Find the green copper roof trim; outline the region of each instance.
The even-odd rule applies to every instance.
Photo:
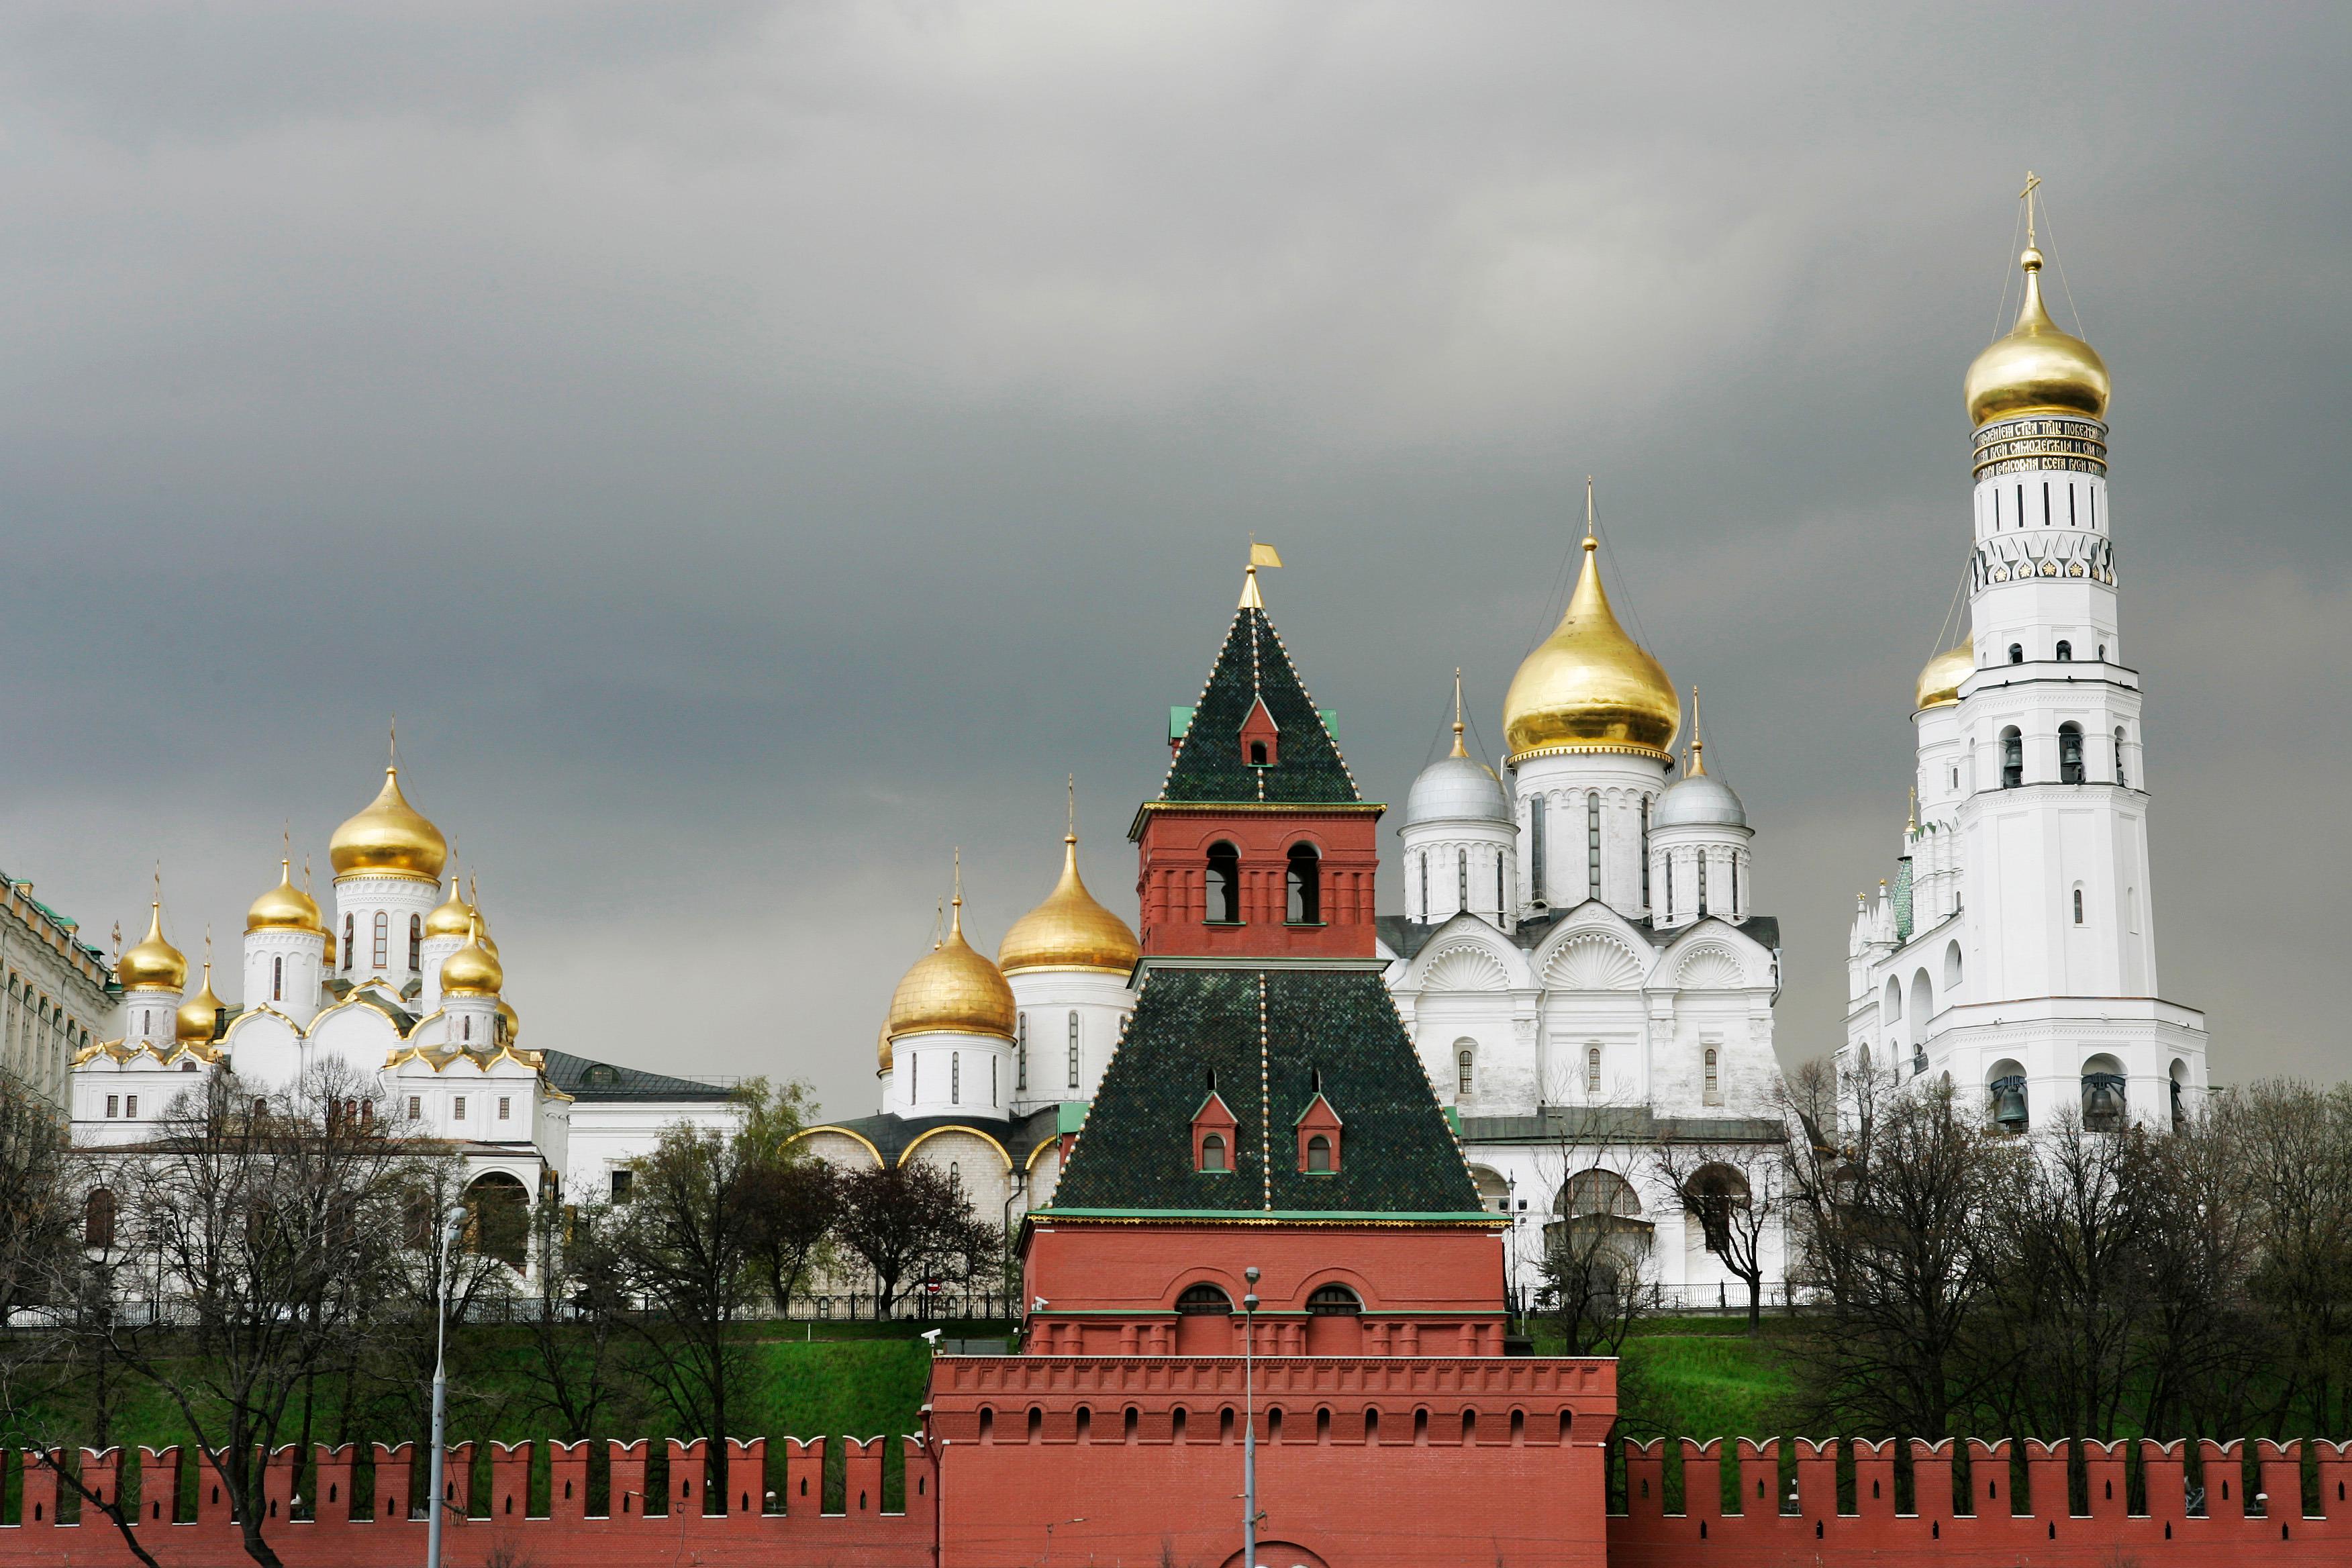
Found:
[[[1087,1102],[1066,1100],[1058,1103],[1056,1116],[1056,1135],[1075,1134],[1082,1130],[1087,1115]]]

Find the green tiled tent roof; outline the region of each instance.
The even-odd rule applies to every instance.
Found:
[[[1357,804],[1361,798],[1321,714],[1302,685],[1270,620],[1260,607],[1240,608],[1171,763],[1160,799],[1171,803],[1262,802],[1305,805]],[[1276,764],[1253,768],[1243,758],[1239,738],[1244,724],[1258,700],[1263,700],[1278,731]]]
[[[1157,968],[1150,973],[1055,1192],[1050,1213],[1080,1215],[1090,1212],[1476,1216],[1482,1205],[1465,1161],[1379,973],[1366,970]],[[1315,1095],[1319,1088],[1343,1123],[1339,1172],[1311,1176],[1297,1170],[1296,1123]],[[1192,1119],[1212,1087],[1238,1121],[1234,1172],[1210,1174],[1193,1169]]]

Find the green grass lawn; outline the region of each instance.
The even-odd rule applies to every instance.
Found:
[[[1789,1362],[1785,1326],[1768,1321],[1755,1336],[1749,1336],[1744,1320],[1654,1320],[1628,1339],[1621,1354],[1621,1409],[1624,1432],[1633,1436],[1765,1437],[1787,1431],[1797,1386]]]

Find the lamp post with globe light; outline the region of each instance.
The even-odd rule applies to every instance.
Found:
[[[438,1239],[438,1284],[436,1308],[436,1360],[432,1389],[430,1479],[426,1568],[442,1568],[444,1469],[446,1445],[446,1325],[451,1290],[455,1251],[463,1236],[467,1211],[461,1203],[449,1207]]]

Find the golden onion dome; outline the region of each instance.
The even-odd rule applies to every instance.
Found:
[[[1046,900],[1015,921],[1002,942],[996,966],[1004,973],[1040,969],[1093,970],[1127,974],[1140,957],[1139,942],[1125,921],[1094,899],[1082,881],[1076,857],[1077,841],[1074,831],[1066,837],[1065,864],[1057,882]]]
[[[1676,692],[1659,662],[1626,633],[1613,616],[1597,569],[1597,541],[1587,533],[1582,570],[1563,617],[1555,631],[1523,661],[1511,682],[1505,702],[1506,740],[1510,762],[1557,752],[1627,750],[1664,757],[1679,731],[1680,707]]]
[[[219,1014],[225,1005],[213,991],[211,984],[211,963],[204,964],[202,987],[183,1003],[176,1012],[174,1033],[176,1041],[186,1043],[209,1043],[216,1037],[219,1026]]]
[[[476,995],[497,996],[503,985],[503,969],[497,956],[484,946],[480,939],[478,921],[471,928],[467,943],[444,960],[438,975],[443,995]]]
[[[877,1033],[877,1076],[891,1073],[894,1066],[894,1054],[887,1024]]]
[[[326,929],[318,906],[309,893],[290,885],[290,858],[281,860],[281,882],[257,898],[249,907],[246,931],[250,933],[271,930],[283,930],[323,933]]]
[[[1969,416],[1974,426],[2031,415],[2057,415],[2104,420],[2110,397],[2110,377],[2100,355],[2086,342],[2058,328],[2043,305],[2039,278],[2044,258],[2030,245],[2020,257],[2025,278],[2024,300],[2013,328],[1981,352],[1969,368],[1964,385]]]
[[[462,896],[457,881],[454,877],[447,898],[425,916],[423,931],[425,937],[467,937],[475,932],[478,913]]]
[[[151,928],[144,939],[121,953],[116,964],[118,980],[124,990],[167,989],[176,994],[184,990],[189,971],[186,957],[164,939],[160,927],[160,900],[151,905]]]
[[[1958,698],[1958,689],[1974,670],[1972,642],[1964,638],[1960,643],[1937,654],[1927,663],[1919,674],[1915,689],[1915,710],[1957,703]]]
[[[370,875],[397,876],[437,882],[447,855],[446,842],[438,828],[412,807],[400,791],[396,766],[388,766],[379,795],[363,810],[340,826],[331,838],[330,858],[337,878]]]
[[[928,1032],[966,1033],[1010,1039],[1014,1030],[1015,1001],[999,967],[969,945],[961,931],[959,896],[947,937],[907,972],[894,992],[886,1026],[887,1039]]]

